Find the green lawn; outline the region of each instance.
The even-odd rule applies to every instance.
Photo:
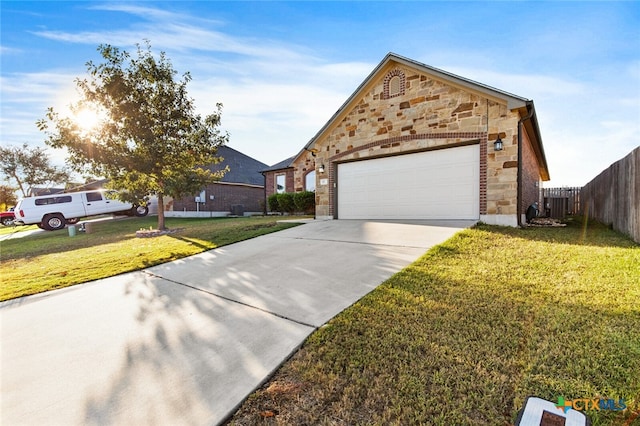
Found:
[[[21,226],[4,226],[0,225],[0,236],[4,236],[4,235],[17,233],[25,231],[34,230],[38,229],[39,228],[35,225]]]
[[[588,411],[594,425],[639,425],[640,393],[640,247],[625,237],[595,223],[585,228],[577,223],[566,228],[516,229],[481,225],[462,232],[431,250],[309,337],[301,349],[260,389],[248,398],[229,423],[236,424],[359,424],[512,425],[526,397],[532,395],[556,402],[561,395],[567,400],[582,398],[625,399],[626,411]]]
[[[276,223],[281,217],[267,217],[202,219],[188,219],[166,218],[166,227],[180,230],[174,234],[151,238],[137,238],[134,233],[142,228],[156,227],[157,217],[119,219],[93,223],[94,230],[91,234],[79,233],[74,237],[69,237],[67,230],[43,232],[26,237],[0,241],[0,275],[2,282],[0,289],[0,301],[86,282],[144,268],[195,254],[218,247],[290,227],[296,225]],[[20,231],[22,227],[16,227],[13,232]]]

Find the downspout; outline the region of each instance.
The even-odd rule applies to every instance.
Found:
[[[263,194],[264,204],[263,211],[265,216],[267,216],[268,212],[267,197],[267,180],[265,172],[261,172],[261,173],[263,176],[264,181],[263,190]]]
[[[522,226],[521,214],[522,206],[521,208],[522,200],[522,131],[522,126],[525,121],[530,119],[533,115],[534,111],[529,101],[526,104],[528,112],[526,116],[522,118],[518,121],[518,129],[517,140],[518,144],[517,159],[518,168],[517,166],[517,226],[520,227]]]

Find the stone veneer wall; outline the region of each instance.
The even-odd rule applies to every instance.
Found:
[[[352,160],[393,155],[472,143],[480,143],[480,215],[516,215],[517,183],[517,125],[520,114],[507,110],[506,105],[471,92],[442,82],[410,68],[395,66],[382,71],[380,78],[366,87],[355,105],[341,115],[331,127],[327,129],[314,146],[319,150],[315,158],[306,152],[295,160],[294,188],[304,188],[304,176],[308,170],[325,165],[325,174],[317,173],[316,202],[316,217],[332,217],[334,213],[334,181],[338,163]],[[385,93],[385,75],[400,73],[405,75],[404,92],[392,97]],[[493,142],[499,134],[504,142],[504,149],[498,153],[493,150]],[[326,179],[327,185],[320,184],[322,179]]]

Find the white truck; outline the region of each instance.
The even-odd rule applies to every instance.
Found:
[[[118,200],[116,191],[98,190],[44,195],[24,198],[19,200],[14,210],[16,224],[37,224],[41,229],[50,230],[62,229],[68,224],[76,224],[81,218],[105,214],[114,214],[118,213],[139,216],[146,216],[149,210],[147,206],[135,205]]]

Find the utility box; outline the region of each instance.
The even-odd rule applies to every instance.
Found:
[[[231,215],[236,216],[244,216],[244,205],[241,204],[231,205]]]

